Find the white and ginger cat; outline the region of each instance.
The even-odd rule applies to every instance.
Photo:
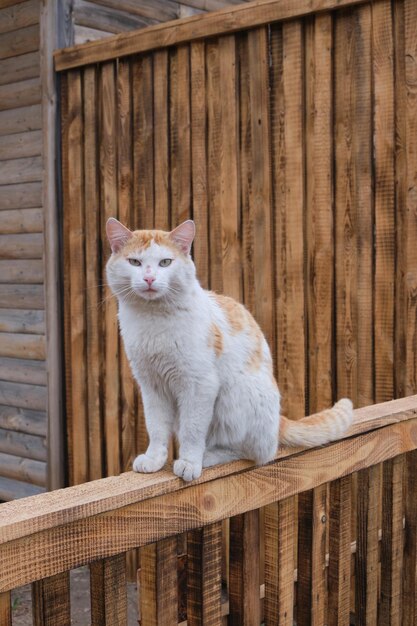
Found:
[[[273,375],[271,354],[267,343],[257,323],[245,307],[232,299],[203,289],[198,282],[190,251],[195,233],[194,222],[187,220],[171,232],[141,230],[132,232],[115,219],[111,217],[107,223],[107,233],[112,251],[107,267],[108,282],[119,303],[119,322],[126,352],[135,378],[140,386],[150,443],[147,451],[134,460],[133,469],[138,472],[156,472],[166,464],[170,437],[175,434],[179,444],[179,457],[174,463],[173,472],[187,481],[198,478],[205,467],[238,459],[247,459],[263,464],[274,459],[279,441],[287,445],[316,446],[338,439],[352,422],[352,402],[343,398],[333,408],[295,422],[280,416],[280,394]]]

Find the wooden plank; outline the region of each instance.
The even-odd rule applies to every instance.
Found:
[[[230,563],[229,592],[229,625],[234,626],[253,626],[260,623],[259,578],[259,510],[252,510],[238,516],[230,517]]]
[[[101,136],[100,149],[100,188],[102,208],[101,223],[101,237],[105,241],[105,223],[110,216],[117,217],[118,213],[117,194],[117,167],[116,163],[117,135],[116,112],[116,81],[114,64],[110,63],[101,67],[99,106],[101,125],[100,132]],[[108,444],[106,448],[106,471],[107,475],[119,474],[120,470],[120,451],[121,445],[118,421],[119,411],[119,395],[120,391],[119,372],[119,345],[117,319],[117,305],[115,297],[105,300],[103,331],[105,339],[104,370],[104,427],[105,437]],[[110,289],[106,287],[103,296],[110,296]],[[103,258],[103,277],[102,282],[106,282],[104,272],[105,258]]]
[[[196,42],[191,45],[191,156],[192,178],[192,211],[196,226],[196,236],[193,248],[193,256],[197,269],[197,274],[203,288],[207,289],[209,285],[209,247],[208,214],[207,165],[207,149],[206,145],[207,133],[206,87],[205,56],[205,44],[201,42]]]
[[[71,423],[74,459],[72,480],[76,484],[85,482],[88,477],[87,406],[87,371],[85,359],[86,351],[85,322],[85,303],[86,297],[85,286],[85,230],[84,226],[85,214],[83,198],[83,142],[82,93],[81,76],[77,71],[68,74],[68,186],[67,211],[70,217],[69,245],[70,273],[67,278],[70,282],[70,294],[69,309],[70,313],[71,397]]]
[[[327,603],[326,570],[326,515],[327,485],[322,485],[314,490],[306,492],[300,494],[298,500],[298,547],[297,606],[296,615],[297,625],[311,624],[318,626],[324,623]]]
[[[39,155],[34,157],[31,157],[16,159],[2,161],[0,173],[0,185],[5,184],[16,184],[20,183],[41,181],[43,172],[42,159]]]
[[[416,624],[417,608],[417,573],[416,569],[417,555],[417,451],[413,451],[406,455],[406,472],[404,513],[405,521],[404,546],[402,580],[402,626],[412,626]]]
[[[4,381],[0,381],[0,404],[45,411],[46,409],[46,389],[44,386]]]
[[[155,228],[163,230],[170,230],[169,191],[169,152],[168,99],[168,90],[169,86],[168,77],[168,52],[166,49],[155,52],[153,59],[153,111],[154,155],[154,173],[155,181],[154,185],[155,219]]]
[[[376,465],[358,472],[357,515],[357,530],[355,564],[355,614],[358,625],[377,624],[378,594],[378,502],[380,487],[379,483],[380,475],[380,467]]]
[[[12,31],[39,23],[39,0],[28,0],[28,1],[13,5],[6,8],[0,8],[0,33],[4,33]]]
[[[41,118],[41,106],[38,104],[28,106],[4,111],[0,111],[0,135],[5,135],[41,129],[42,125]]]
[[[170,144],[171,199],[170,203],[172,227],[176,226],[191,217],[191,149],[190,126],[190,49],[188,45],[178,47],[172,52],[170,58],[170,125],[171,129]]]
[[[69,572],[64,572],[50,578],[34,582],[32,586],[33,622],[34,626],[67,626],[71,621],[70,598],[70,581]]]
[[[177,570],[177,538],[166,538],[158,543],[147,546],[141,550],[141,566],[139,574],[140,594],[140,614],[142,626],[157,626],[162,623],[171,626],[178,624]]]
[[[41,259],[43,256],[44,248],[43,241],[44,243],[43,234],[39,233],[31,233],[29,234],[14,234],[0,235],[0,245],[1,255],[3,259]]]
[[[138,15],[131,14],[119,9],[102,6],[96,2],[91,2],[87,0],[75,0],[73,6],[73,14],[75,22],[80,25],[112,33],[119,33],[142,28],[150,24],[150,20]]]
[[[224,294],[232,297],[239,301],[242,300],[242,268],[239,237],[240,229],[240,209],[239,164],[238,159],[239,155],[238,82],[235,36],[222,37],[219,41],[219,72],[221,115],[220,138],[219,153],[216,158],[220,160],[219,207],[221,222],[221,248],[222,290]],[[269,271],[266,266],[265,272]]]
[[[220,623],[221,615],[221,582],[222,554],[222,525],[220,521],[212,525],[188,533],[187,550],[187,571],[188,575],[187,582],[187,626],[216,626]]]
[[[412,432],[413,420],[417,418],[417,395],[354,410],[354,422],[345,441],[334,442],[327,447],[316,450],[308,450],[301,448],[279,448],[275,461],[270,466],[255,468],[249,461],[241,461],[206,469],[193,487],[201,487],[204,483],[238,474],[243,476],[248,472],[252,477],[262,475],[265,479],[265,490],[276,471],[280,471],[284,461],[290,463],[284,467],[283,479],[273,488],[278,497],[270,500],[271,494],[254,492],[255,497],[267,504],[288,496],[289,489],[284,480],[287,470],[292,467],[300,478],[299,491],[313,489],[321,468],[324,473],[317,486],[365,467],[367,458],[370,465],[377,457],[394,458],[396,449],[412,445],[409,437]],[[32,503],[31,523],[27,526],[20,516],[24,511],[14,511],[11,526],[8,508],[0,508],[0,537],[6,541],[18,538],[24,534],[49,529],[61,519],[53,514],[65,505],[68,523],[94,515],[110,511],[151,498],[184,489],[188,487],[168,470],[162,470],[157,474],[147,475],[130,472],[121,476],[94,481],[82,486],[49,493],[47,497]],[[318,463],[327,453],[344,460],[336,467],[333,462],[328,468]],[[396,437],[399,432],[399,441],[389,440],[393,447],[382,452],[379,447],[384,436]],[[378,463],[385,459],[378,458]],[[370,454],[368,458],[368,443]]]
[[[38,77],[40,73],[39,54],[39,50],[7,59],[3,59],[0,63],[1,70],[0,81],[0,85],[2,85],[32,78]]]
[[[40,334],[41,335],[45,333],[44,312],[42,311],[29,311],[13,309],[0,309],[0,332]]]
[[[125,60],[120,62],[118,67],[117,88],[118,136],[118,191],[119,219],[130,228],[132,225],[133,176],[132,161],[133,150],[132,133],[132,96],[130,63]],[[136,387],[126,355],[122,347],[120,368],[121,376],[120,388],[121,398],[121,419],[122,457],[121,462],[123,471],[129,470],[138,451],[136,447],[136,422],[141,418],[140,427],[144,428],[143,416],[137,415],[137,408]]]
[[[403,491],[404,457],[400,456],[384,463],[383,467],[382,510],[381,572],[381,595],[378,618],[378,626],[400,626],[402,622],[401,606],[403,552]]]
[[[11,333],[6,333],[0,332],[0,356],[5,357],[32,359],[41,360],[45,359],[45,341],[43,335],[39,335]]]
[[[279,125],[274,134],[275,140],[273,149],[274,175],[275,229],[277,314],[277,360],[278,382],[283,398],[282,411],[290,417],[298,417],[305,414],[306,395],[305,378],[304,246],[303,241],[304,219],[303,170],[304,154],[302,132],[303,127],[302,36],[302,26],[299,21],[282,25],[282,42],[280,31],[274,28],[272,34],[277,66],[273,84],[272,101],[275,123]]]
[[[46,441],[44,437],[0,429],[0,452],[39,461],[46,461],[47,450],[46,449]]]
[[[33,285],[29,284],[23,285],[18,285],[0,284],[0,307],[9,307],[17,309],[23,309],[42,310],[44,307],[44,291],[42,285]]]
[[[327,618],[329,626],[350,626],[351,550],[351,543],[350,539],[351,525],[351,476],[348,475],[331,483],[329,497],[329,558],[328,581],[328,613]]]
[[[126,569],[126,559],[125,554],[120,554],[113,557],[92,563],[90,567],[91,595],[91,612],[92,626],[127,626],[127,592]]]
[[[0,623],[6,626],[12,626],[12,617],[11,600],[11,596],[10,592],[4,592],[0,594]]]
[[[207,42],[205,47],[207,118],[207,172],[208,204],[210,208],[208,212],[209,243],[210,259],[222,259],[222,238],[220,204],[220,158],[219,160],[221,141],[221,114],[220,69],[220,60],[218,42]],[[217,263],[209,263],[209,284],[211,289],[219,293],[223,293],[223,275],[221,265]]]
[[[385,0],[372,6],[372,34],[374,97],[374,157],[375,179],[375,314],[374,329],[375,335],[375,397],[377,401],[384,401],[394,397],[394,317],[395,225],[394,182],[394,103],[393,40],[391,4]]]
[[[1,189],[0,200],[0,210],[21,209],[41,206],[42,202],[41,198],[42,188],[42,183],[37,182],[35,183],[27,183],[12,185],[3,185]]]
[[[38,130],[21,133],[16,133],[12,135],[5,135],[0,138],[0,160],[13,159],[40,155],[42,151],[42,133]]]
[[[45,361],[20,359],[14,358],[0,357],[0,379],[12,382],[21,382],[29,384],[46,385],[46,366]]]
[[[6,85],[0,86],[0,110],[5,110],[25,106],[35,105],[41,101],[41,87],[39,78],[33,78],[23,81],[16,82]]]
[[[147,18],[156,22],[166,21],[175,19],[179,17],[178,10],[179,12],[178,2],[171,0],[143,0],[140,5],[134,0],[95,0],[96,3],[111,8],[119,8],[129,13]]]
[[[0,428],[46,437],[47,427],[47,420],[46,413],[41,411],[37,411],[15,407],[0,405]]]
[[[412,137],[417,134],[417,105],[415,95],[415,61],[417,57],[417,37],[416,33],[417,5],[409,0],[404,1],[404,31],[405,37],[404,46],[405,58],[406,112],[406,161],[407,165],[406,200],[406,222],[405,226],[407,235],[406,244],[406,334],[406,393],[417,387],[417,339],[415,329],[415,322],[417,314],[416,292],[417,284],[417,250],[413,243],[417,236],[417,223],[415,217],[417,213],[416,185],[417,177],[417,155]]]
[[[308,358],[309,386],[308,391],[309,411],[318,411],[332,404],[333,398],[332,325],[334,303],[333,282],[333,169],[332,126],[332,18],[330,14],[323,14],[315,17],[306,30],[306,66],[305,70],[306,86],[306,205],[307,283]]]
[[[5,210],[0,212],[0,232],[3,234],[10,234],[42,232],[43,228],[43,210],[40,208],[29,209]]]
[[[0,500],[5,502],[10,501],[14,501],[17,499],[24,498],[45,493],[45,489],[41,487],[3,477],[0,477]]]
[[[44,487],[46,486],[46,463],[12,455],[0,453],[0,475],[9,478]]]
[[[12,31],[12,32],[0,34],[0,59],[3,59],[35,51],[39,49],[39,29],[38,25],[34,25]]]
[[[291,497],[269,505],[265,509],[265,600],[264,607],[266,624],[273,626],[293,626],[294,598],[295,544],[294,521],[296,513],[296,500]]]
[[[108,32],[81,26],[75,24],[73,29],[74,37],[74,44],[77,45],[85,44],[86,43],[100,40],[106,37],[107,38],[111,36],[111,33]]]
[[[87,404],[89,463],[89,479],[93,480],[103,476],[103,468],[102,447],[96,445],[96,441],[101,441],[103,437],[101,418],[102,404],[101,397],[102,393],[101,384],[102,371],[101,362],[103,355],[101,337],[101,320],[100,306],[102,298],[100,257],[101,253],[101,234],[99,200],[99,189],[97,172],[98,166],[97,137],[97,72],[93,66],[84,70],[83,81],[83,87],[84,93],[88,93],[90,97],[84,99],[83,105],[84,113],[84,203],[86,208],[85,221],[85,236],[88,243],[85,248],[85,263],[86,299],[85,311],[86,319],[86,357],[88,365],[87,372]]]
[[[0,260],[0,283],[25,284],[42,284],[44,279],[44,266],[42,261],[31,260],[29,264],[26,260]],[[8,307],[11,303],[7,302],[3,305]]]
[[[87,44],[81,48],[65,49],[55,53],[55,66],[58,71],[92,63],[108,60],[117,56],[122,56],[196,40],[201,38],[224,34],[230,34],[237,31],[291,18],[300,17],[315,12],[328,10],[362,3],[365,0],[321,0],[312,7],[311,0],[288,0],[277,4],[275,0],[259,0],[251,4],[227,8],[214,14],[198,15],[170,24],[162,24],[142,29],[139,34],[133,33],[127,33],[115,36],[111,42],[98,42]]]

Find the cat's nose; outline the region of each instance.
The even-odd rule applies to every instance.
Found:
[[[155,278],[154,277],[146,276],[148,277],[144,277],[145,283],[146,281],[150,288],[151,284],[152,285],[155,280]]]

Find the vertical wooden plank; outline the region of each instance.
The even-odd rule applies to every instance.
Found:
[[[240,228],[240,195],[238,171],[238,155],[239,151],[238,138],[238,112],[237,89],[236,48],[235,35],[222,37],[219,41],[219,68],[221,115],[220,150],[218,157],[220,164],[220,195],[219,199],[221,224],[222,270],[223,293],[238,300],[242,299],[241,278],[241,268],[239,236]]]
[[[154,222],[154,169],[153,164],[154,160],[153,139],[153,58],[151,54],[146,54],[135,58],[133,65],[133,90],[134,114],[133,122],[134,148],[134,222],[136,228],[153,228]]]
[[[117,303],[107,286],[104,291],[105,303],[103,321],[104,347],[104,423],[106,459],[106,475],[116,475],[120,473],[120,452],[121,448],[120,431],[119,398],[119,342],[117,322]],[[112,61],[101,66],[100,103],[100,192],[102,211],[101,234],[102,240],[106,242],[105,225],[108,217],[118,217],[117,189],[117,134],[116,111],[116,86],[115,65]],[[106,283],[104,269],[107,258],[107,252],[102,260],[103,282]]]
[[[222,523],[218,522],[212,525],[189,532],[187,548],[188,559],[187,563],[188,571],[187,600],[187,626],[218,626],[221,620],[221,585],[222,553]]]
[[[170,230],[170,213],[169,172],[169,149],[168,145],[169,139],[168,112],[168,50],[159,50],[155,52],[153,61],[154,71],[153,101],[154,115],[154,164],[155,169],[154,174],[155,180],[154,184],[155,202],[155,228],[163,230]]]
[[[296,512],[296,499],[292,497],[270,505],[265,508],[265,599],[264,606],[266,626],[293,626],[294,598],[294,572],[295,568],[294,549],[295,538],[294,523]]]
[[[257,626],[260,622],[260,596],[259,573],[259,510],[255,510],[230,518],[230,568],[229,591],[229,626]]]
[[[346,476],[330,484],[329,503],[329,557],[328,580],[328,609],[327,620],[328,626],[349,626],[350,622],[351,559],[351,526],[350,522],[351,514],[351,476]]]
[[[385,462],[383,466],[382,517],[381,564],[381,595],[378,619],[378,626],[402,626],[401,605],[402,573],[403,559],[403,489],[404,457],[400,456]]]
[[[417,135],[417,103],[416,80],[417,48],[417,4],[412,0],[404,0],[405,63],[406,108],[406,134],[407,142],[406,146],[407,179],[406,212],[407,220],[406,224],[407,240],[407,272],[406,276],[407,310],[406,344],[407,348],[406,359],[406,395],[414,394],[417,387],[417,334],[416,330],[417,316],[417,248],[415,244],[417,240],[417,151],[415,139]]]
[[[417,516],[417,450],[406,454],[405,508],[404,506],[405,525],[404,544],[404,555],[402,579],[403,586],[402,595],[402,626],[415,626],[417,623]]]
[[[71,621],[70,600],[69,571],[32,583],[32,594],[33,622],[34,626],[68,626]]]
[[[372,32],[374,99],[373,103],[374,129],[375,209],[375,318],[374,322],[375,344],[375,402],[382,402],[394,398],[394,373],[393,369],[394,349],[394,285],[395,239],[394,172],[394,99],[393,42],[391,1],[383,0],[372,5]]]
[[[87,67],[84,72],[83,80],[84,100],[84,188],[86,252],[86,324],[87,328],[86,345],[87,372],[88,422],[89,469],[88,476],[89,480],[93,480],[103,477],[102,446],[97,443],[102,441],[102,371],[101,364],[103,356],[101,347],[102,343],[100,330],[101,324],[100,306],[101,302],[101,268],[100,264],[101,250],[100,207],[98,177],[97,128],[97,76],[95,67]]]
[[[12,621],[11,598],[11,592],[7,591],[9,592],[4,592],[0,593],[0,624],[7,626],[12,626]]]
[[[91,612],[92,626],[127,626],[127,593],[126,570],[126,558],[124,553],[95,562],[90,565],[91,601]]]
[[[142,626],[159,626],[163,624],[167,626],[176,626],[178,622],[177,566],[177,537],[163,540],[141,549],[141,567],[139,575],[140,589],[140,602],[141,622]]]
[[[207,108],[207,140],[208,162],[207,166],[208,182],[209,239],[210,253],[210,286],[215,292],[223,293],[223,275],[221,265],[212,259],[220,259],[222,255],[221,220],[220,203],[220,161],[219,157],[221,142],[221,98],[219,72],[219,51],[218,42],[212,41],[206,43],[206,86]]]
[[[132,99],[130,61],[122,58],[118,63],[117,90],[117,142],[118,198],[119,220],[130,228],[134,228],[132,216],[133,184],[133,178],[132,157],[133,153],[132,138]],[[121,421],[122,455],[122,471],[130,470],[134,458],[137,454],[136,445],[136,421],[137,417],[136,398],[136,387],[124,349],[122,344],[120,358],[120,399]]]
[[[272,280],[273,257],[272,252],[271,186],[271,148],[269,139],[270,133],[269,104],[269,65],[268,32],[266,27],[248,31],[249,105],[250,109],[251,149],[251,185],[249,197],[251,220],[251,225],[253,229],[253,254],[251,271],[255,274],[254,287],[254,307],[252,312],[266,336],[267,341],[273,352],[275,339],[273,307],[272,308],[274,286]]]
[[[196,224],[196,236],[193,248],[193,254],[198,276],[203,288],[209,288],[210,256],[208,220],[207,165],[207,116],[206,93],[205,48],[205,42],[191,42],[191,152],[193,217]]]
[[[376,465],[358,472],[357,529],[355,564],[355,611],[356,621],[359,626],[371,626],[377,624],[378,593],[378,508],[380,488],[380,466]]]
[[[273,125],[273,169],[274,191],[276,297],[277,321],[276,325],[278,381],[282,395],[282,411],[291,418],[305,415],[306,396],[305,379],[306,354],[305,345],[304,258],[304,164],[303,123],[303,36],[302,23],[298,21],[282,24],[282,36],[280,27],[271,28],[271,47],[274,70],[272,76],[271,99]]]
[[[318,488],[300,494],[298,500],[298,516],[299,522],[298,537],[297,618],[297,625],[311,624],[313,626],[318,626],[325,623],[325,617],[327,600],[326,593],[326,518],[327,485],[322,485]]]
[[[333,342],[333,316],[334,302],[333,283],[334,279],[333,266],[333,207],[332,86],[332,18],[330,14],[317,15],[306,27],[306,162],[307,272],[308,370],[309,394],[308,413],[313,413],[330,406],[333,400],[333,388],[332,375],[334,368],[332,360]]]
[[[172,226],[176,226],[185,220],[191,217],[191,149],[190,126],[190,46],[186,44],[177,47],[171,54],[170,74],[171,152],[170,164],[171,180],[171,196]]]
[[[78,484],[88,481],[88,450],[87,417],[86,323],[85,300],[85,212],[83,192],[83,141],[82,86],[80,71],[70,71],[68,75],[68,208],[69,220],[70,298],[69,302],[70,316],[69,322],[71,338],[71,405],[73,409],[71,419],[73,451],[73,483]]]

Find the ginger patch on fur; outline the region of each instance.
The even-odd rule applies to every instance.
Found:
[[[182,255],[182,251],[180,249],[170,238],[168,232],[157,230],[140,230],[132,232],[132,236],[124,247],[123,252],[126,253],[134,252],[138,250],[146,250],[151,244],[153,240],[157,245],[162,245],[170,249],[178,255]]]
[[[248,320],[248,314],[245,308],[240,303],[229,297],[213,293],[213,295],[217,303],[225,314],[229,325],[233,334],[240,332],[247,326]]]
[[[217,358],[220,357],[223,351],[223,336],[221,331],[216,324],[212,323],[210,330],[209,339],[208,343],[209,347],[213,347]]]

